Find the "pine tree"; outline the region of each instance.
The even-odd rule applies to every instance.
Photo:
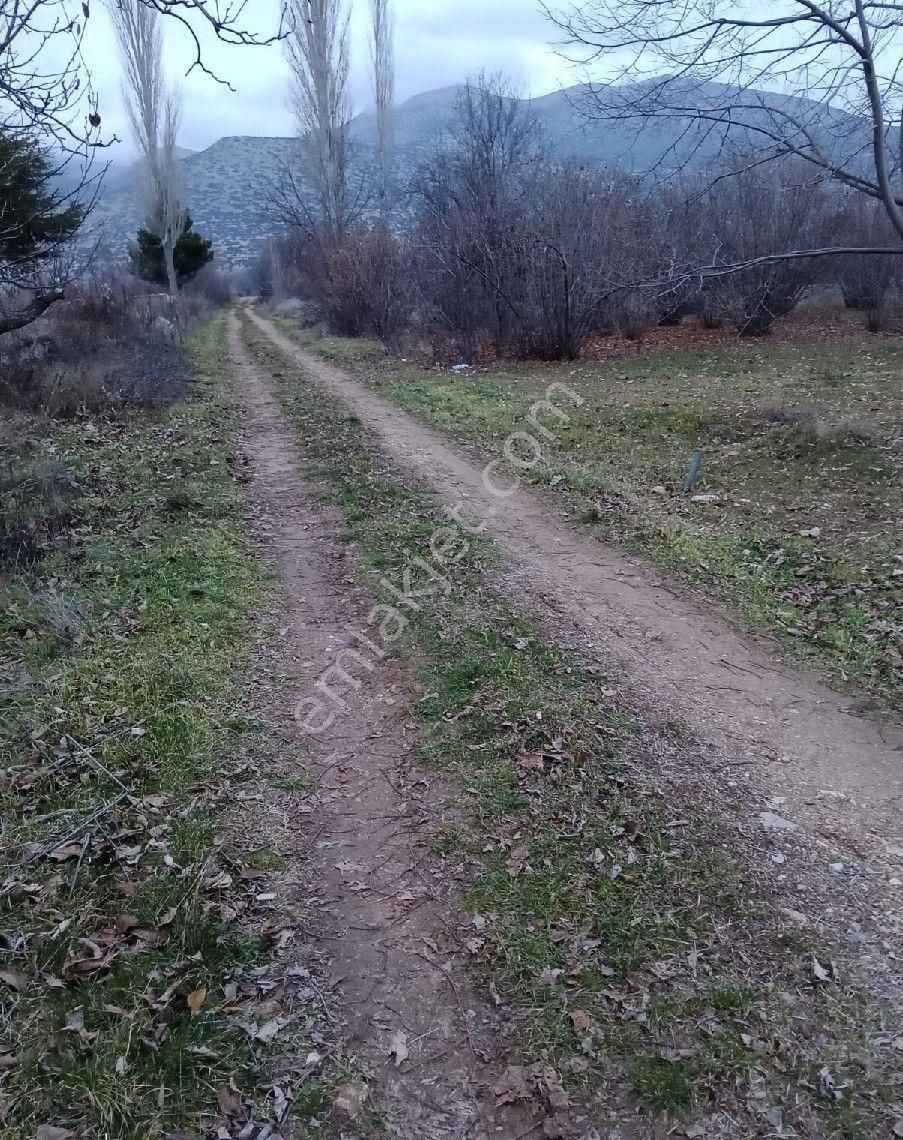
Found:
[[[54,169],[41,149],[25,136],[14,136],[0,131],[0,295],[22,290],[35,292],[34,298],[25,308],[13,313],[0,312],[0,334],[22,327],[42,314],[51,303],[62,295],[58,285],[51,286],[43,279],[50,275],[47,271],[64,246],[72,239],[84,219],[86,211],[83,205],[53,188]]]
[[[213,260],[212,242],[194,231],[191,216],[186,215],[184,230],[174,249],[174,262],[179,288],[193,279],[202,268]],[[130,247],[129,254],[133,272],[144,280],[166,286],[167,280],[163,243],[159,237],[149,229],[144,228],[138,231],[136,244]]]

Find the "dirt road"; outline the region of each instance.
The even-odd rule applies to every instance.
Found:
[[[333,979],[342,996],[344,1023],[342,1047],[363,1065],[363,1073],[338,1093],[338,1123],[344,1140],[355,1140],[357,1119],[373,1109],[396,1140],[514,1140],[543,1125],[539,1105],[497,1108],[492,1090],[508,1065],[497,1013],[473,991],[464,970],[463,919],[452,911],[456,885],[439,880],[426,851],[430,836],[447,819],[441,780],[416,768],[405,695],[392,669],[385,665],[348,696],[346,709],[327,734],[303,737],[292,716],[312,669],[322,668],[353,642],[351,632],[372,603],[349,585],[352,568],[349,551],[336,537],[342,524],[301,481],[292,430],[271,393],[268,379],[254,366],[242,344],[237,319],[231,317],[229,348],[243,413],[242,447],[249,473],[248,495],[256,532],[281,581],[283,637],[280,672],[290,680],[275,693],[284,734],[299,738],[316,788],[303,798],[303,809],[310,822],[310,892],[318,899],[316,940],[331,960]]]
[[[335,367],[306,352],[253,310],[248,312],[257,327],[314,382],[343,402],[376,436],[382,449],[440,497],[446,508],[484,528],[504,552],[523,603],[543,617],[574,631],[618,665],[645,706],[682,723],[702,738],[763,767],[774,792],[786,797],[792,809],[813,819],[827,814],[895,841],[903,830],[903,730],[855,712],[854,702],[787,665],[767,647],[733,629],[726,620],[642,562],[612,550],[561,518],[543,497],[522,487],[507,496],[497,493],[510,479],[495,467],[486,475],[487,458],[465,451]]]

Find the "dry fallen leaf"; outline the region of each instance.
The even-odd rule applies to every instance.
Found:
[[[218,1089],[216,1094],[218,1106],[222,1114],[227,1117],[240,1115],[242,1111],[242,1101],[241,1094],[231,1086],[223,1085]]]
[[[334,1107],[336,1111],[351,1121],[355,1120],[361,1115],[369,1095],[369,1088],[363,1081],[352,1081],[342,1086],[338,1089],[333,1102]]]
[[[513,1065],[506,1069],[499,1080],[493,1087],[492,1091],[499,1106],[513,1103],[519,1100],[528,1100],[532,1096],[527,1081],[527,1071],[523,1066]]]
[[[396,1067],[398,1067],[408,1058],[409,1054],[406,1035],[402,1030],[397,1030],[391,1035],[389,1046],[389,1055],[393,1060]]]
[[[53,861],[61,862],[80,857],[83,853],[83,845],[82,841],[74,842],[74,841],[60,845],[52,850],[48,854]]]
[[[570,1012],[569,1016],[576,1034],[581,1037],[590,1033],[592,1029],[593,1025],[592,1019],[586,1011],[577,1009]]]
[[[275,1018],[270,1020],[258,1029],[254,1035],[255,1039],[267,1043],[273,1041],[278,1035],[281,1030],[288,1024],[290,1019],[282,1018]]]
[[[530,1072],[539,1089],[544,1095],[550,1110],[554,1112],[566,1110],[569,1106],[569,1098],[563,1087],[559,1076],[552,1066],[544,1062],[538,1062],[531,1067]]]
[[[506,863],[508,874],[513,878],[518,877],[523,871],[529,855],[528,847],[524,846],[520,846],[512,851]]]
[[[192,1017],[197,1016],[206,1001],[207,991],[205,988],[199,988],[188,995],[186,1001]]]
[[[813,954],[812,961],[812,969],[814,978],[819,982],[827,984],[833,980],[834,974],[832,967],[825,967]]]
[[[18,992],[24,992],[27,988],[30,981],[29,976],[22,971],[16,968],[0,970],[0,980]]]

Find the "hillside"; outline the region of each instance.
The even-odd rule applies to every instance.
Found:
[[[280,229],[272,211],[273,187],[298,154],[297,139],[278,137],[226,137],[201,152],[187,153],[182,161],[188,205],[197,229],[213,238],[221,266],[242,266],[252,261],[266,236]],[[575,87],[525,101],[556,160],[575,159],[587,164],[663,174],[678,168],[709,165],[724,147],[724,129],[709,126],[702,130],[680,118],[644,122],[640,131],[637,125],[605,118],[605,106],[597,99],[592,121],[581,110],[591,97],[586,88]],[[448,87],[414,96],[395,109],[393,132],[394,165],[401,180],[453,130],[458,87]],[[135,178],[118,171],[107,183],[93,220],[100,233],[102,251],[116,261],[125,256],[126,245],[142,222],[143,212]],[[835,139],[861,136],[856,123],[847,116],[814,103],[796,99],[791,109],[811,123],[816,118],[825,136]],[[365,112],[352,121],[350,134],[355,159],[365,165],[375,140],[375,116]],[[717,104],[727,90],[710,83],[692,94]],[[763,96],[772,106],[787,107],[789,102],[776,95]]]

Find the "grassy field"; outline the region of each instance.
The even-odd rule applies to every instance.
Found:
[[[442,430],[496,453],[514,431],[533,432],[528,411],[552,381],[569,385],[584,402],[576,409],[562,396],[556,402],[570,414],[567,424],[544,421],[555,433],[526,477],[543,487],[599,537],[647,557],[720,601],[748,628],[774,633],[792,659],[812,663],[834,683],[899,710],[903,699],[903,346],[804,348],[758,346],[704,354],[673,353],[613,363],[483,369],[461,375],[394,362],[378,363],[369,345],[342,348],[330,340],[328,356],[351,367],[394,400]],[[681,483],[696,448],[705,453],[700,480],[691,495],[681,494]]]
[[[712,795],[687,786],[668,795],[648,782],[650,754],[659,777],[664,756],[679,743],[638,723],[618,702],[612,679],[541,640],[536,630],[486,587],[484,572],[498,560],[492,545],[475,539],[447,572],[451,589],[422,600],[398,654],[415,676],[413,708],[421,726],[423,761],[456,775],[465,824],[435,836],[434,849],[457,864],[464,855],[476,870],[467,903],[474,917],[468,947],[485,982],[518,1009],[526,1063],[541,1059],[553,1063],[568,1087],[598,1101],[600,1113],[616,1109],[670,1120],[697,1121],[716,1110],[733,1119],[731,1135],[775,1135],[786,1125],[809,1137],[871,1137],[893,1125],[890,1104],[899,1091],[881,1012],[852,987],[811,984],[813,954],[826,955],[812,927],[800,928],[782,917],[766,880],[758,881],[738,856],[736,825],[698,810]],[[303,381],[304,377],[248,324],[244,333],[256,356],[280,377],[282,401],[297,425],[303,469],[344,512],[347,533],[362,559],[365,582],[384,601],[412,555],[424,555],[441,516],[432,497],[409,490],[374,452],[358,421]],[[480,418],[484,387],[494,380],[468,381],[471,415]],[[424,400],[444,380],[421,379]],[[404,388],[413,399],[415,376],[407,374]],[[824,1071],[841,1094],[825,1091]]]
[[[223,318],[218,318],[192,346],[196,378],[185,401],[153,413],[132,408],[65,421],[9,412],[0,421],[0,448],[6,488],[0,520],[7,559],[0,575],[0,787],[2,883],[0,901],[0,1131],[10,1140],[81,1135],[97,1140],[143,1140],[186,1127],[246,1118],[268,1048],[255,1028],[268,1018],[261,1003],[273,963],[253,902],[260,883],[242,882],[243,855],[227,842],[222,819],[223,799],[234,798],[253,738],[240,706],[253,637],[252,614],[267,596],[267,574],[249,547],[242,516],[242,493],[230,467],[236,416],[225,371]]]

